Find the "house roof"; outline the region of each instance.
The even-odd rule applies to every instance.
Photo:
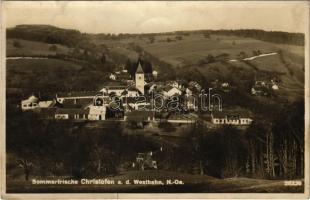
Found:
[[[27,99],[21,101],[24,103],[37,103],[39,100],[36,96],[32,95]]]
[[[168,85],[164,87],[163,90],[167,92],[174,88],[173,86]]]
[[[93,98],[87,98],[83,99],[75,99],[77,100],[71,99],[65,99],[63,102],[63,108],[84,108],[93,103]]]
[[[69,92],[63,93],[65,92],[57,93],[57,97],[61,98],[62,97],[84,97],[91,96],[102,95],[102,92],[98,91],[72,91],[74,92]]]
[[[139,90],[133,85],[131,86],[130,86],[126,89],[129,91],[138,91],[139,93]]]
[[[55,112],[55,114],[87,114],[89,113],[89,109],[85,109],[73,108],[58,108]]]
[[[146,102],[149,100],[144,96],[138,96],[136,97],[126,97],[122,98],[123,103],[133,103],[142,102]]]
[[[234,110],[236,111],[229,110],[223,111],[219,111],[215,110],[217,111],[212,111],[212,116],[215,118],[225,118],[227,117],[229,119],[236,119],[242,117],[251,117],[251,115],[248,111],[244,110]]]
[[[105,88],[108,90],[122,90],[126,89],[127,86],[117,85],[119,86],[106,86]]]
[[[116,78],[121,79],[127,80],[131,79],[130,75],[126,72],[122,72],[116,76],[118,77]]]

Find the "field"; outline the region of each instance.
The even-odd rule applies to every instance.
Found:
[[[281,90],[279,94],[286,96],[290,99],[303,96],[304,84],[304,47],[300,46],[270,43],[250,38],[243,38],[235,36],[211,35],[210,38],[206,38],[201,34],[194,33],[183,36],[181,40],[175,40],[176,34],[154,36],[154,41],[151,43],[148,37],[135,37],[118,40],[94,40],[93,43],[105,44],[111,51],[126,55],[132,58],[139,56],[133,46],[140,46],[146,52],[162,61],[170,64],[178,72],[185,74],[191,71],[198,70],[201,75],[211,82],[216,79],[229,81],[232,79],[239,80],[249,77],[249,74],[260,74],[260,72],[267,72],[276,76],[280,76],[282,82],[280,86]],[[254,51],[258,51],[261,53],[277,53],[274,55],[256,58],[245,62],[238,61],[241,51],[245,58],[254,56]],[[209,54],[215,57],[225,55],[224,62],[216,62],[199,64],[200,61],[206,59]],[[166,41],[168,37],[172,40],[170,42]],[[237,60],[234,62],[229,60]]]
[[[14,93],[15,97],[20,95],[24,98],[31,94],[36,94],[40,93],[45,94],[54,94],[61,91],[67,91],[96,90],[107,78],[107,73],[93,68],[83,63],[47,58],[49,59],[25,59],[7,60],[7,67],[6,71],[7,75],[6,85],[8,94],[12,92]]]
[[[11,57],[12,56],[41,56],[54,55],[57,53],[63,54],[67,54],[70,49],[70,48],[67,47],[63,45],[56,44],[57,48],[55,50],[51,50],[52,44],[48,44],[46,43],[33,41],[18,39],[7,39],[6,47],[7,51],[6,52],[7,56]],[[15,46],[14,47],[14,43],[18,43],[19,45]]]

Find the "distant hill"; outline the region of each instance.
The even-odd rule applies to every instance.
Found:
[[[87,41],[87,37],[83,34],[76,30],[68,29],[64,29],[53,26],[47,25],[17,25],[16,27],[7,29],[7,38],[14,38],[27,40],[43,42],[51,44],[60,44],[65,45],[71,47],[76,46],[83,43]]]
[[[271,76],[276,76],[282,80],[281,84],[283,93],[288,92],[293,98],[296,94],[303,95],[304,73],[304,34],[298,33],[276,32],[252,29],[248,30],[211,30],[179,31],[164,33],[136,34],[89,34],[70,29],[64,29],[47,25],[19,25],[13,28],[7,29],[7,56],[42,56],[67,60],[68,58],[78,60],[92,64],[98,70],[105,74],[122,69],[123,67],[130,68],[142,54],[143,59],[153,66],[149,67],[159,72],[158,79],[162,81],[176,79],[185,79],[195,80],[205,87],[210,86],[210,83],[216,79],[250,87],[255,77],[258,77],[261,73],[266,74],[265,79]],[[267,54],[269,53],[277,53],[273,55],[243,62],[242,58],[250,57],[260,54]],[[57,44],[56,51],[51,44]],[[248,83],[243,85],[242,80]],[[17,41],[20,45],[16,46]]]
[[[188,35],[192,33],[198,33],[203,34],[207,37],[211,34],[245,37],[276,43],[283,44],[287,44],[303,46],[305,41],[304,34],[300,33],[293,33],[278,31],[267,31],[256,29],[249,29],[227,30],[206,30],[184,31],[178,31],[163,33],[134,34],[90,34],[82,33],[76,30],[72,29],[64,29],[49,25],[17,25],[16,27],[7,29],[7,38],[16,38],[37,41],[49,43],[54,44],[54,43],[67,45],[68,46],[73,46],[81,43],[86,41],[89,36],[93,35],[99,38],[104,39],[120,40],[125,38],[138,36],[143,37],[150,37],[162,35]]]

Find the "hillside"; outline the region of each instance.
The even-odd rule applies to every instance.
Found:
[[[7,39],[6,48],[7,49],[6,53],[8,57],[21,56],[43,56],[61,54],[68,54],[68,53],[71,49],[66,46],[58,44],[54,44],[54,45],[42,42],[33,41],[29,40],[17,39]]]
[[[263,75],[262,80],[276,75],[281,81],[281,89],[279,93],[284,97],[287,92],[289,98],[296,96],[303,96],[304,86],[304,56],[303,35],[283,32],[263,32],[259,30],[213,31],[191,31],[150,34],[121,34],[117,35],[105,34],[86,34],[73,30],[61,29],[53,26],[37,25],[21,25],[7,30],[7,56],[53,56],[59,59],[66,59],[66,57],[82,60],[93,65],[98,65],[101,61],[103,53],[107,62],[100,67],[101,73],[106,74],[120,69],[129,59],[135,63],[139,55],[152,63],[154,69],[159,72],[161,80],[180,78],[198,80],[202,85],[207,86],[216,79],[229,82],[248,81],[247,85],[253,84],[254,78]],[[261,54],[267,54],[274,53],[274,55],[247,60],[242,60]],[[16,48],[16,41],[21,45]],[[51,47],[54,43],[56,50]]]

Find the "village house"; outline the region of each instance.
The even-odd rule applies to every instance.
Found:
[[[129,97],[136,97],[140,95],[141,94],[139,90],[133,85],[131,86],[130,86],[123,91],[122,96]]]
[[[182,90],[185,88],[185,81],[181,80],[174,80],[176,81],[172,81],[167,84],[171,86],[179,89]]]
[[[154,79],[156,80],[158,76],[158,72],[154,70],[153,70],[152,74]]]
[[[164,87],[162,93],[165,97],[171,97],[175,95],[181,95],[182,93],[183,92],[179,89],[169,85],[168,85]]]
[[[103,97],[95,97],[97,98],[89,99],[80,99],[74,100],[70,99],[68,100],[64,100],[63,108],[58,108],[55,113],[55,119],[71,119],[80,120],[78,119],[85,120],[105,120],[106,118],[106,106],[105,101]]]
[[[138,96],[136,97],[123,97],[122,100],[122,105],[124,106],[125,110],[138,110],[144,107],[150,106],[150,104],[146,98],[147,97],[142,96]]]
[[[265,96],[267,96],[269,93],[269,88],[267,84],[263,81],[256,81],[254,85],[251,89],[251,91],[252,95]]]
[[[116,80],[116,75],[112,73],[109,75],[109,78],[112,80]]]
[[[113,94],[117,96],[122,96],[122,94],[124,91],[125,89],[126,91],[127,86],[119,85],[114,85],[116,86],[112,85],[114,86],[107,86],[103,87],[100,91],[101,92],[105,95],[111,95]]]
[[[39,104],[39,100],[36,96],[32,95],[29,98],[21,101],[21,106],[23,111],[28,110],[29,110],[33,109],[38,108]]]
[[[190,81],[188,85],[195,88],[196,90],[200,92],[202,89],[201,85],[195,81]]]
[[[193,95],[193,91],[189,88],[187,88],[186,87],[185,92],[186,97]]]
[[[22,111],[38,109],[39,108],[46,108],[53,107],[55,104],[56,103],[55,100],[44,101],[40,101],[36,96],[32,95],[30,97],[26,99],[21,101],[21,105]]]
[[[138,153],[137,157],[136,158],[136,162],[132,164],[134,165],[132,167],[140,170],[151,169],[157,169],[157,162],[154,160],[152,158],[153,153],[152,152],[148,152],[146,153]]]
[[[198,102],[199,98],[198,100],[195,96],[190,96],[192,95],[186,97],[186,106],[187,110],[188,110],[192,111],[197,109],[198,107]]]
[[[63,120],[64,119],[68,120],[69,119],[73,120],[80,119],[85,119],[86,121],[89,111],[87,108],[86,110],[77,108],[58,108],[55,113],[55,119],[59,119]]]
[[[211,114],[212,122],[213,124],[220,125],[249,125],[252,123],[253,119],[250,117],[248,113],[240,111],[228,111],[224,112],[218,111],[213,111]]]
[[[62,103],[66,98],[66,100],[70,99],[74,100],[81,99],[87,99],[92,98],[98,95],[102,95],[102,92],[94,91],[72,91],[74,92],[62,93],[58,93],[56,94],[56,98],[57,102]]]

